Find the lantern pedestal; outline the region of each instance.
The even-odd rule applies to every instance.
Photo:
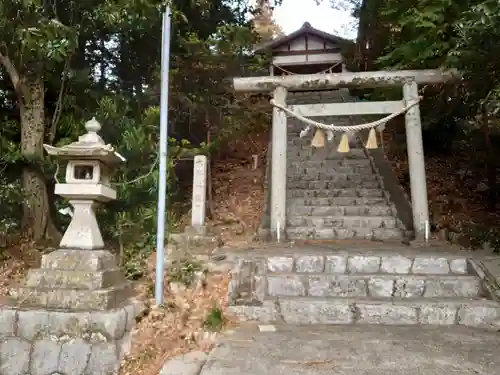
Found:
[[[73,208],[73,217],[60,243],[60,248],[89,250],[100,249],[104,248],[104,243],[97,221],[94,210],[96,202],[92,200],[70,200],[69,202]]]
[[[60,243],[60,248],[90,250],[104,248],[104,243],[95,214],[94,207],[100,202],[108,201],[116,198],[116,191],[102,184],[67,184],[57,184],[55,188],[55,193],[67,199],[73,208],[73,214],[72,219]]]

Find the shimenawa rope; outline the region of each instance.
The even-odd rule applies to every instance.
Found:
[[[276,103],[274,99],[271,99],[270,103],[275,107],[280,109],[291,116],[296,118],[301,121],[311,126],[328,131],[345,132],[355,132],[361,130],[370,129],[379,126],[404,113],[414,106],[419,104],[419,101],[423,98],[419,96],[418,100],[406,106],[399,111],[391,114],[381,119],[371,122],[362,124],[347,126],[330,124],[330,125],[319,122],[305,117],[293,111],[286,107]]]
[[[334,131],[341,132],[345,132],[342,136],[337,150],[340,152],[349,152],[349,143],[347,133],[352,133],[366,129],[370,129],[365,148],[377,148],[377,142],[375,128],[381,133],[384,129],[387,122],[399,115],[404,113],[417,104],[423,99],[420,95],[417,101],[407,106],[398,112],[389,115],[381,119],[368,123],[356,125],[342,126],[332,124],[328,125],[307,118],[296,113],[285,107],[278,104],[272,99],[271,104],[288,114],[307,124],[307,125],[300,133],[300,138],[305,137],[309,132],[312,126],[316,127],[316,131],[311,144],[314,147],[324,147],[325,141],[325,134],[328,141],[334,140]],[[342,62],[337,62],[332,66],[318,73],[320,74],[330,72],[333,68]],[[277,65],[273,65],[285,73],[291,75],[298,74],[287,70]],[[342,94],[340,94],[343,102],[346,102]],[[352,118],[349,116],[351,123]]]

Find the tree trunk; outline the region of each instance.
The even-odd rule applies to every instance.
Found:
[[[48,238],[56,238],[60,235],[51,219],[49,202],[45,180],[39,163],[43,158],[43,144],[45,131],[44,100],[45,92],[43,75],[34,74],[23,77],[23,98],[20,98],[21,106],[21,153],[27,159],[27,163],[22,172],[22,184],[26,197],[23,209],[23,229],[32,239],[36,241]]]

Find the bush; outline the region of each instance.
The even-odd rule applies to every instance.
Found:
[[[0,214],[0,245],[4,245],[3,243],[7,238],[8,236],[19,232],[22,218],[22,205],[24,198],[19,180],[10,181],[4,177],[0,177],[0,199],[1,203]]]

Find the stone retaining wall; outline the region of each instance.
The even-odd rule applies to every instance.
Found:
[[[142,312],[143,306],[140,302],[132,300],[122,308],[106,311],[82,312],[73,312],[19,309],[4,307],[0,310],[0,374],[5,375],[74,375],[101,374],[105,375],[116,374],[122,358],[128,353],[131,342],[131,332],[138,314]]]

